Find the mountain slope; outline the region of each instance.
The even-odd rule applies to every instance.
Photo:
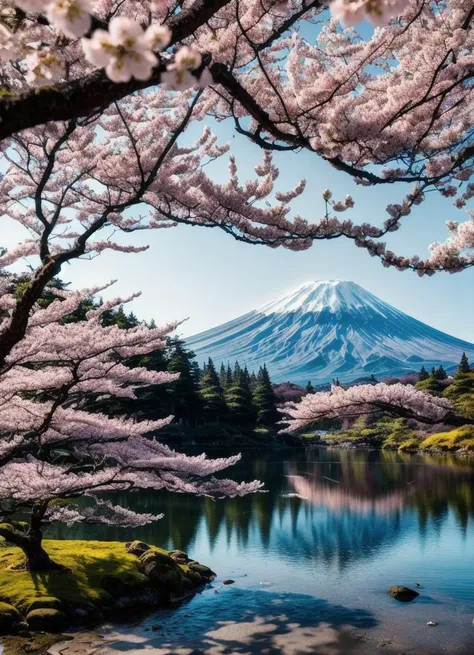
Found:
[[[187,339],[187,344],[195,353],[200,363],[211,357],[216,364],[238,361],[253,371],[266,363],[274,382],[289,381],[305,385],[309,379],[314,384],[326,383],[337,376],[342,383],[373,374],[379,378],[393,375],[397,376],[420,369],[422,365],[429,369],[434,365],[452,366],[458,363],[464,350],[472,362],[474,358],[474,345],[439,331],[413,318],[382,301],[353,282],[331,281],[316,281],[302,286],[294,292],[232,321]]]

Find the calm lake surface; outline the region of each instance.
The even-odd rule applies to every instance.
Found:
[[[141,493],[114,496],[125,504],[141,511],[166,514],[157,524],[130,531],[111,527],[56,529],[55,536],[67,538],[138,539],[167,548],[181,549],[218,572],[216,581],[191,601],[174,610],[162,610],[123,633],[145,636],[153,623],[161,624],[160,639],[177,643],[215,633],[228,622],[244,622],[254,628],[251,638],[260,650],[271,653],[281,652],[271,634],[300,630],[303,641],[290,653],[316,652],[309,639],[311,628],[323,622],[368,638],[365,652],[381,652],[391,642],[404,644],[404,652],[473,654],[474,646],[474,462],[447,456],[406,455],[375,451],[365,452],[318,449],[296,453],[268,453],[244,452],[242,461],[232,470],[232,477],[249,480],[258,478],[264,481],[268,492],[238,499],[215,501],[183,496]],[[413,603],[400,603],[388,596],[386,591],[394,583],[414,588],[418,582],[420,595]],[[222,586],[223,579],[235,579],[235,585]],[[245,651],[228,644],[228,653]],[[429,620],[438,622],[436,627],[426,627]],[[265,632],[265,625],[276,626]]]

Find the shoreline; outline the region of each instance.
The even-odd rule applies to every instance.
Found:
[[[470,457],[474,458],[474,448],[413,448],[401,449],[394,447],[386,447],[366,441],[355,443],[349,440],[346,441],[313,439],[309,438],[305,438],[305,449],[318,448],[332,448],[337,450],[366,451],[374,450],[382,452],[390,452],[411,455],[454,455],[460,457]]]

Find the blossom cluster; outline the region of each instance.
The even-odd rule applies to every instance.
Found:
[[[41,501],[47,504],[54,500],[89,495],[93,503],[86,508],[50,504],[44,521],[103,523],[126,526],[143,525],[162,517],[138,513],[102,500],[100,494],[107,491],[141,488],[219,497],[242,495],[260,490],[261,483],[257,481],[247,483],[215,478],[215,474],[238,462],[239,456],[209,460],[205,455],[190,457],[174,451],[151,437],[174,418],[137,421],[132,418],[110,417],[88,409],[83,400],[88,398],[123,397],[135,399],[137,390],[145,386],[173,382],[180,374],[147,370],[143,367],[126,365],[129,359],[164,347],[167,336],[177,324],[154,328],[142,324],[129,329],[121,329],[116,325],[103,326],[101,320],[104,312],[131,299],[116,298],[88,312],[84,319],[71,322],[66,320],[79,306],[106,287],[74,291],[51,288],[55,298],[45,307],[40,303],[33,305],[25,335],[9,352],[0,371],[0,507],[27,508]],[[0,328],[0,344],[11,321],[18,302],[10,276],[3,275],[0,286],[1,311]],[[81,462],[87,463],[81,471]]]
[[[411,417],[423,421],[437,422],[441,423],[446,416],[453,408],[449,401],[415,389],[411,385],[378,383],[373,385],[356,385],[346,388],[339,386],[333,386],[329,392],[320,392],[305,395],[299,403],[288,403],[280,409],[285,418],[282,422],[286,425],[283,432],[293,432],[325,418],[353,418],[366,414],[371,406],[391,411],[401,410]]]
[[[345,27],[353,26],[361,22],[366,18],[375,26],[383,26],[387,24],[391,18],[398,16],[403,13],[410,0],[331,0],[330,7],[332,15],[343,23]]]
[[[143,81],[151,79],[154,68],[160,63],[158,55],[169,46],[172,36],[171,30],[166,25],[153,22],[144,29],[136,19],[126,15],[114,16],[104,27],[94,29],[92,15],[94,3],[90,0],[15,0],[14,4],[25,12],[42,12],[52,28],[72,41],[71,54],[81,54],[88,63],[97,68],[104,69],[108,78],[115,82],[129,82],[132,78]],[[34,31],[29,27],[13,31],[0,22],[0,59],[5,62],[12,60],[23,60],[26,67],[24,74],[25,81],[32,86],[48,84],[67,77],[69,70],[67,47],[59,48],[45,40],[34,42]],[[182,90],[196,85],[198,80],[190,73],[201,65],[201,55],[194,47],[184,45],[177,50],[172,61],[168,61],[161,78],[166,87],[173,90]],[[199,79],[199,84],[204,87],[212,80],[207,70]],[[82,36],[82,53],[74,43]],[[46,28],[39,33],[44,37],[47,33]]]

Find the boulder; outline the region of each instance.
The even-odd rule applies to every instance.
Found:
[[[42,597],[38,597],[31,600],[26,611],[26,614],[34,610],[39,609],[50,609],[63,610],[62,602],[58,598],[50,596],[46,596]]]
[[[188,568],[192,571],[199,573],[206,582],[216,577],[216,574],[208,567],[199,563],[194,561],[189,561]]]
[[[416,591],[403,586],[395,585],[388,588],[388,594],[397,600],[403,602],[410,602],[420,595]]]
[[[176,562],[179,564],[187,564],[190,560],[188,554],[183,551],[179,550],[174,550],[169,552],[169,556]]]
[[[22,618],[20,614],[17,609],[13,606],[9,604],[4,602],[0,602],[0,634],[7,634],[12,632],[16,632],[17,626],[22,623]]]
[[[150,550],[150,546],[143,542],[137,540],[132,542],[126,543],[126,549],[128,553],[135,555],[139,557],[146,552]]]
[[[67,623],[67,619],[65,614],[59,610],[48,608],[34,609],[26,615],[26,621],[31,629],[37,631],[55,632],[63,629]]]
[[[163,573],[168,570],[172,570],[179,568],[175,561],[165,553],[162,553],[157,551],[149,550],[140,557],[140,563],[139,567],[142,572],[149,577],[153,576],[157,573]]]
[[[235,583],[235,581],[231,579],[225,579],[227,580],[223,580],[223,585],[230,585]]]

